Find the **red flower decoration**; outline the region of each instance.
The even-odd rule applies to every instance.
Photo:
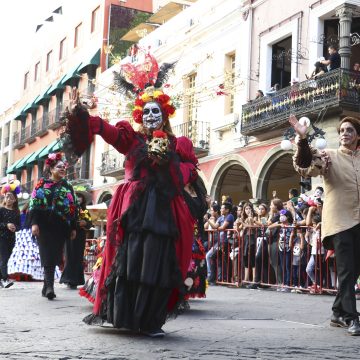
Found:
[[[143,112],[141,110],[137,109],[135,111],[134,109],[132,116],[133,114],[133,118],[136,123],[141,124],[142,124],[142,122]]]
[[[170,97],[168,95],[164,94],[160,95],[155,99],[155,100],[160,103],[164,105],[170,100]]]
[[[35,188],[37,190],[42,187],[44,183],[44,179],[42,178],[41,178],[36,185]]]
[[[138,106],[143,107],[145,104],[142,100],[141,98],[136,98],[135,102],[135,106]]]
[[[169,115],[171,115],[175,113],[175,108],[171,105],[168,104],[168,105],[163,106],[163,110]]]
[[[157,130],[153,131],[153,137],[160,138],[167,138],[167,134],[164,132],[160,130]]]

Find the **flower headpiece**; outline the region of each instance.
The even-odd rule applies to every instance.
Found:
[[[170,97],[166,94],[160,89],[155,89],[153,86],[144,90],[146,91],[140,92],[138,96],[135,101],[133,110],[132,114],[133,118],[136,123],[141,124],[143,115],[143,108],[146,103],[150,102],[154,102],[158,103],[163,112],[166,120],[170,118],[175,116],[175,107],[172,105]]]
[[[3,185],[1,189],[1,195],[3,195],[9,192],[11,192],[17,195],[18,194],[21,192],[20,182],[19,180],[15,180],[11,182]]]
[[[143,108],[146,103],[153,101],[158,103],[162,110],[165,120],[175,115],[175,108],[169,96],[165,94],[161,88],[167,80],[169,76],[169,71],[173,69],[176,63],[165,63],[159,67],[157,61],[151,54],[146,53],[145,58],[143,63],[137,65],[129,64],[122,65],[120,73],[114,72],[114,83],[117,90],[125,95],[130,96],[136,95],[132,115],[135,123],[142,124]]]
[[[57,152],[59,153],[50,153],[45,161],[45,166],[48,167],[52,167],[56,165],[59,161],[63,161],[66,165],[66,162],[63,157],[62,154],[62,153]]]

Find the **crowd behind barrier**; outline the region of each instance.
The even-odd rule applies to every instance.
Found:
[[[210,284],[231,285],[238,287],[265,288],[271,287],[284,292],[309,292],[314,294],[328,293],[326,294],[336,293],[337,289],[336,260],[332,252],[326,252],[322,246],[320,231],[312,236],[313,228],[305,226],[285,226],[270,229],[266,226],[253,226],[246,232],[239,233],[235,228],[224,232],[216,230],[207,230],[208,238],[208,250],[206,259],[208,268],[208,280]],[[215,278],[211,279],[211,272],[215,273]],[[221,238],[221,233],[226,233],[226,237]],[[246,280],[246,272],[251,275]]]
[[[97,261],[97,260],[99,253],[99,243],[102,239],[100,238],[98,239],[87,239],[86,241],[84,255],[84,273],[87,275],[91,275],[93,272],[93,268]]]

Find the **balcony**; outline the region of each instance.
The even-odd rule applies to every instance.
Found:
[[[70,181],[73,186],[76,185],[87,185],[91,186],[93,181],[89,178],[90,174],[90,173],[89,169],[84,169],[79,166],[74,165],[76,166],[72,166],[67,169],[67,174],[66,178]]]
[[[19,149],[25,146],[25,128],[24,128],[20,131],[18,131],[14,133],[13,138],[13,148],[15,149]]]
[[[200,158],[208,155],[209,150],[210,132],[210,123],[206,122],[198,121],[188,121],[190,122],[183,123],[179,125],[172,127],[173,132],[177,137],[181,136],[185,136],[189,138],[192,142],[194,147],[194,151],[197,157]]]
[[[265,132],[286,127],[290,113],[300,116],[306,116],[310,118],[316,119],[320,111],[326,111],[326,114],[333,113],[340,113],[345,110],[350,111],[359,112],[360,108],[359,99],[359,89],[360,77],[355,72],[343,69],[337,69],[321,76],[316,80],[307,80],[293,86],[287,87],[277,92],[272,96],[266,96],[243,105],[242,109],[241,132],[244,135],[256,136]]]
[[[28,126],[24,129],[24,142],[27,143],[31,143],[35,141],[36,125],[37,124],[33,124]]]
[[[47,125],[48,129],[54,129],[59,128],[62,124],[60,120],[64,110],[62,106],[58,106],[58,107],[48,112],[48,120]]]
[[[33,135],[40,137],[46,134],[48,130],[48,118],[47,114],[45,114],[41,117],[36,119],[36,125],[34,129],[35,134]]]
[[[102,153],[102,161],[100,169],[100,174],[101,176],[105,176],[114,177],[119,180],[124,178],[125,170],[124,166],[123,165],[125,160],[125,156],[114,149],[109,150],[109,151]]]

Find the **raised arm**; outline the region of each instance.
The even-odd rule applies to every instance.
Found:
[[[306,137],[307,127],[306,125],[301,125],[298,121],[294,115],[290,115],[289,122],[293,127],[300,139],[298,140],[297,145],[297,149],[293,157],[293,162],[294,168],[301,176],[306,177],[314,177],[325,174],[327,170],[330,160],[328,156],[324,151],[320,152],[320,151],[310,146]]]
[[[66,114],[67,119],[65,132],[68,136],[66,141],[70,142],[75,154],[79,157],[89,147],[93,140],[94,135],[98,134],[109,144],[113,146],[117,150],[122,153],[127,153],[135,137],[135,132],[130,124],[126,121],[120,121],[114,126],[109,124],[108,122],[97,116],[91,116],[86,108],[79,104],[74,107],[74,109]]]

